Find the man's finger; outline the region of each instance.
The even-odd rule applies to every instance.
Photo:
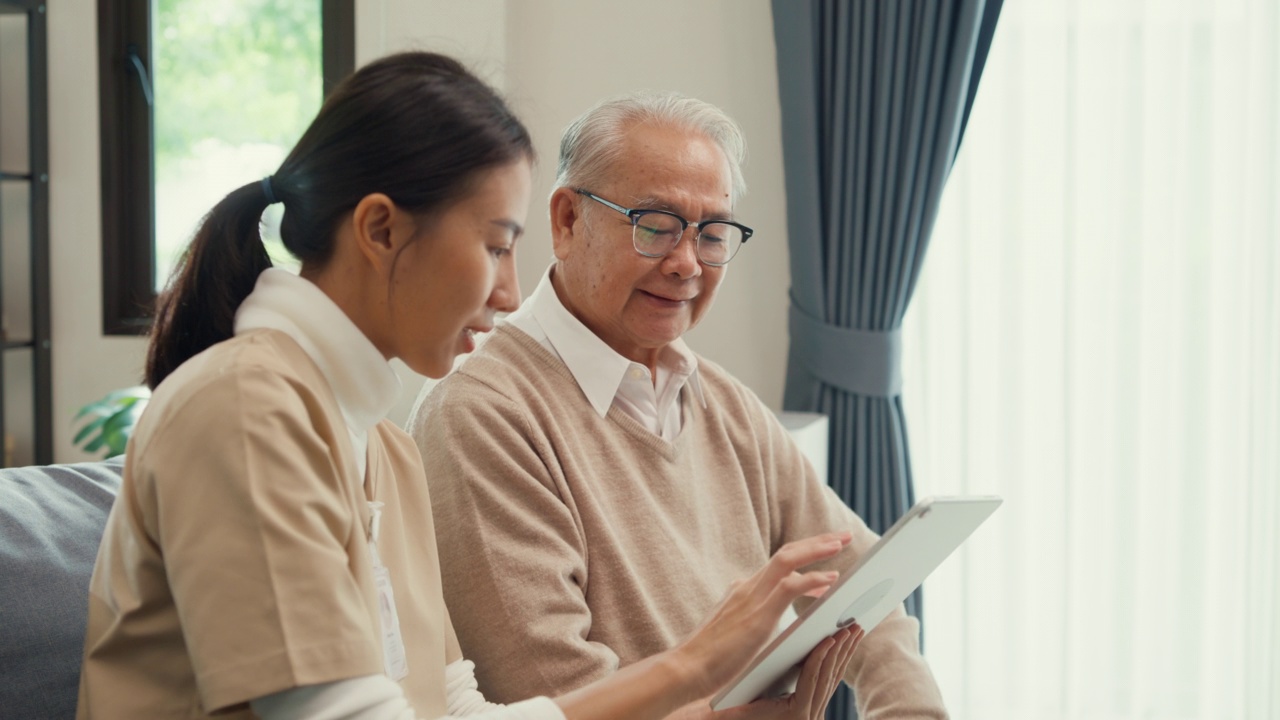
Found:
[[[815,702],[821,703],[820,693],[823,684],[822,669],[828,657],[835,649],[836,643],[833,638],[827,637],[812,650],[804,663],[794,696],[796,707],[800,708],[807,717],[815,706]]]

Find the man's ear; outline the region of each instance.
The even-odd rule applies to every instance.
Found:
[[[571,188],[561,187],[553,192],[549,202],[549,210],[554,256],[559,260],[565,260],[580,237],[577,233],[582,229],[577,226],[581,218],[579,211],[578,196]]]
[[[381,193],[373,193],[362,198],[353,211],[352,220],[356,245],[361,253],[380,274],[389,273],[395,256],[406,240],[405,213],[387,196]]]

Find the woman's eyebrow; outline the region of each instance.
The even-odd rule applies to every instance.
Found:
[[[489,222],[494,225],[498,226],[510,231],[513,235],[513,239],[518,238],[523,234],[524,230],[523,226],[513,220],[505,219],[494,219]]]

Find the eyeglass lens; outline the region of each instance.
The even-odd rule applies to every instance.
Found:
[[[674,217],[661,213],[647,213],[637,217],[633,234],[635,249],[643,255],[650,257],[660,257],[670,252],[677,244],[683,232],[682,223]],[[740,228],[730,224],[713,222],[704,224],[697,238],[696,254],[702,262],[715,265],[727,263],[736,253],[743,240],[743,234]]]

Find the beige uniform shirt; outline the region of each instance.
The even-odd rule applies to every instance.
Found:
[[[254,330],[217,345],[183,365],[158,388],[129,445],[122,488],[108,521],[92,582],[78,718],[201,718],[215,712],[249,717],[248,700],[290,688],[384,672],[382,633],[369,541],[372,499],[384,503],[377,551],[390,573],[410,673],[401,682],[415,711],[430,718],[445,714],[444,666],[461,657],[443,604],[430,501],[414,443],[386,420],[368,432],[367,483],[361,480],[343,416],[325,377],[298,343],[279,330]]]

